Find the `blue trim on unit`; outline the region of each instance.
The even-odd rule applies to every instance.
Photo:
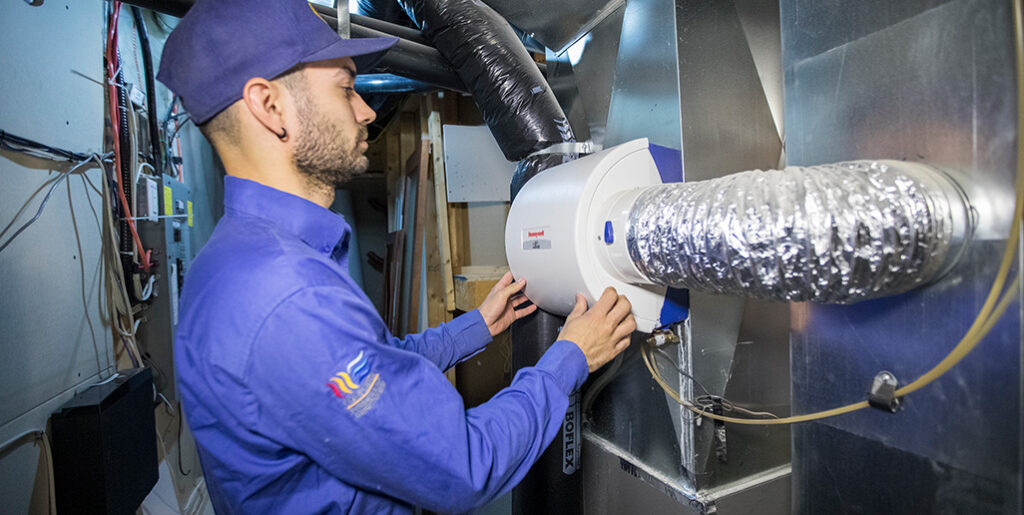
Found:
[[[686,289],[667,288],[663,306],[660,314],[659,321],[661,327],[680,322],[688,318],[689,304],[689,295]]]
[[[614,233],[613,224],[611,220],[606,220],[604,227],[604,243],[611,245],[614,241]]]
[[[655,163],[663,183],[679,182],[683,182],[683,174],[681,156],[681,151],[671,148],[653,144],[649,144],[649,150]]]

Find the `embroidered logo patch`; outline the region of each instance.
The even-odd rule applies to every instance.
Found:
[[[358,418],[367,412],[379,399],[384,387],[384,382],[380,375],[372,373],[372,364],[364,352],[360,352],[353,360],[348,363],[344,371],[336,373],[326,384],[330,387],[335,396],[346,401],[346,409],[350,410]]]

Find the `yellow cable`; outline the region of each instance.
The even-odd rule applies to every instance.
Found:
[[[1024,213],[1024,140],[1019,132],[1024,128],[1024,24],[1019,0],[1011,0],[1014,24],[1015,61],[1017,90],[1017,161],[1015,209],[1008,239],[997,274],[986,300],[974,321],[962,339],[941,362],[910,384],[896,390],[895,395],[902,396],[917,391],[942,376],[957,364],[980,343],[1004,313],[1017,294],[1020,280],[1019,274],[1012,280],[1013,284],[1000,298],[1016,254],[1021,227],[1021,220]],[[645,349],[642,353],[646,365],[655,380],[669,396],[695,413],[712,419],[739,424],[754,425],[777,425],[804,422],[845,414],[868,407],[867,400],[827,410],[802,415],[773,419],[751,419],[721,416],[704,411],[681,399],[678,392],[668,385],[654,366]]]

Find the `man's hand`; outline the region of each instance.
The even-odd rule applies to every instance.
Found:
[[[593,372],[614,358],[629,346],[631,334],[637,327],[631,311],[631,305],[625,296],[618,295],[614,288],[608,287],[599,299],[588,311],[585,298],[580,294],[576,294],[576,304],[557,339],[573,341],[585,355],[590,373]]]
[[[516,320],[533,313],[538,308],[535,304],[522,309],[515,309],[528,300],[526,296],[520,292],[526,285],[525,279],[514,280],[511,272],[506,272],[489,293],[478,309],[486,323],[492,337],[504,331]]]

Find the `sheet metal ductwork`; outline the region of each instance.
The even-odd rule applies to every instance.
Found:
[[[950,268],[971,234],[971,211],[962,190],[944,173],[920,164],[895,161],[855,161],[843,163],[765,171],[748,171],[711,180],[653,186],[638,190],[629,215],[627,242],[630,259],[640,273],[654,284],[710,292],[775,300],[848,303],[901,293],[934,279]]]

